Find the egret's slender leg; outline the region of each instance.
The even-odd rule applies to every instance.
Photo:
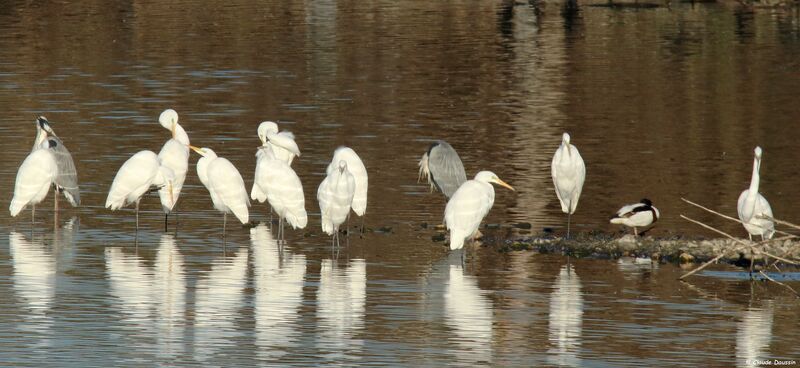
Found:
[[[223,215],[223,239],[225,239],[226,229],[227,213],[226,211]]]
[[[570,231],[571,217],[571,213],[568,213],[567,233],[567,239],[569,239],[570,235]]]
[[[139,209],[140,199],[137,199],[135,209],[136,225],[136,229],[138,233],[139,225]]]
[[[164,230],[166,233],[168,230],[168,215],[170,214],[166,213],[165,213]]]
[[[365,221],[364,217],[367,215],[365,213],[361,218],[361,225],[360,232],[362,236],[364,233],[364,225]]]
[[[54,211],[57,212],[58,212],[58,203],[59,201],[58,190],[56,187],[54,190]]]
[[[634,233],[637,238],[638,236],[638,232],[637,227],[634,226]]]
[[[283,221],[283,217],[280,217],[279,220],[279,224],[278,235],[279,241],[283,241],[284,239],[284,234]]]
[[[748,236],[751,243],[752,241],[752,234],[748,233]]]
[[[32,211],[31,224],[34,225],[35,223],[35,205],[32,205]]]

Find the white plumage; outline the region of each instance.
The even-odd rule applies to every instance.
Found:
[[[257,130],[258,135],[263,147],[271,150],[276,158],[285,162],[290,165],[295,157],[299,157],[301,154],[298,146],[292,133],[287,131],[279,132],[277,124],[271,121],[264,121],[259,126]],[[259,149],[255,155],[260,159],[260,155],[264,152]]]
[[[212,200],[215,209],[223,213],[225,222],[228,213],[233,213],[242,224],[249,223],[249,212],[248,208],[250,204],[244,182],[240,173],[230,161],[222,157],[218,157],[214,151],[209,148],[199,148],[191,146],[189,147],[202,156],[197,163],[197,174],[203,184],[208,190]]]
[[[640,203],[626,205],[619,209],[614,217],[611,218],[610,223],[616,224],[620,224],[634,228],[634,235],[638,235],[638,227],[643,227],[648,226],[657,221],[660,216],[658,209],[654,207],[649,199],[642,199]]]
[[[171,132],[172,136],[163,146],[158,155],[161,165],[168,167],[173,171],[175,178],[172,187],[172,192],[171,196],[167,187],[162,187],[159,191],[159,195],[163,210],[165,214],[169,214],[173,209],[180,195],[188,170],[188,162],[190,154],[189,149],[190,142],[187,134],[183,128],[178,124],[178,113],[171,109],[167,109],[160,114],[159,119],[159,123]]]
[[[562,142],[554,155],[551,166],[551,172],[557,196],[561,205],[562,211],[568,215],[567,234],[567,238],[569,235],[571,216],[576,210],[581,193],[585,178],[586,169],[585,164],[578,150],[574,145],[570,144],[570,137],[568,133],[563,133]]]
[[[775,232],[774,227],[774,222],[770,220],[758,218],[761,214],[773,218],[773,213],[770,205],[764,196],[759,193],[760,174],[759,176],[762,152],[760,147],[756,146],[750,188],[742,192],[738,199],[737,206],[738,215],[748,233],[751,241],[753,235],[759,235],[763,239],[771,239]]]
[[[319,186],[317,193],[317,197],[320,207],[322,229],[326,234],[331,235],[338,240],[338,228],[347,218],[352,204],[356,189],[356,182],[354,176],[349,172],[348,165],[344,160],[340,160],[336,169],[329,173]]]
[[[353,177],[355,181],[355,191],[352,202],[352,210],[359,216],[364,216],[367,206],[368,178],[367,171],[362,161],[353,149],[343,146],[336,149],[332,161],[328,166],[326,172],[329,176],[337,167],[339,161],[345,161],[347,165],[347,169]]]
[[[15,218],[28,204],[34,206],[42,201],[46,196],[57,175],[57,166],[52,152],[47,148],[48,142],[45,138],[42,146],[29,154],[23,162],[18,170],[15,183],[14,194],[9,207],[10,215]]]
[[[275,157],[273,152],[264,147],[265,152],[258,160],[256,171],[256,175],[251,193],[251,199],[256,200],[263,203],[266,199],[281,219],[280,227],[282,228],[284,218],[295,229],[307,226],[307,213],[304,207],[305,203],[303,189],[300,179],[288,163]]]
[[[113,211],[121,208],[131,203],[136,203],[137,229],[138,227],[138,209],[141,198],[149,189],[152,186],[167,187],[168,193],[174,182],[174,174],[171,169],[161,165],[157,156],[154,152],[148,150],[144,150],[135,154],[124,163],[117,173],[113,181],[106,200],[105,207]]]
[[[473,179],[462,184],[449,200],[446,206],[444,220],[446,226],[450,231],[450,246],[451,250],[462,248],[466,239],[473,236],[476,232],[481,222],[493,205],[495,194],[494,189],[490,183],[495,183],[510,189],[514,190],[511,186],[501,180],[492,171],[481,171]]]

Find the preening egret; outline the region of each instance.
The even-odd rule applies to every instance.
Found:
[[[445,209],[444,221],[446,226],[450,231],[450,250],[461,249],[466,239],[471,237],[476,233],[481,222],[493,205],[495,195],[494,188],[490,183],[494,183],[513,190],[514,188],[500,179],[492,171],[481,171],[473,179],[462,184],[449,200]]]
[[[653,206],[651,200],[644,198],[639,203],[626,205],[619,209],[615,215],[615,216],[610,219],[610,223],[617,224],[621,224],[629,227],[633,227],[635,236],[638,236],[638,227],[643,227],[648,226],[656,222],[659,218],[660,214],[657,208]]]
[[[576,210],[585,179],[585,164],[578,150],[574,145],[570,144],[570,135],[565,132],[562,136],[562,143],[556,151],[553,158],[551,166],[551,172],[557,196],[561,205],[562,211],[568,215],[567,230],[567,238],[569,237],[570,231],[571,216]]]
[[[54,210],[58,211],[58,192],[62,192],[73,207],[80,205],[80,197],[76,169],[71,155],[69,151],[58,136],[54,132],[49,122],[43,115],[36,120],[37,134],[33,149],[34,150],[41,146],[45,140],[55,141],[55,144],[49,145],[49,149],[52,153],[56,163],[58,171],[54,181],[55,190],[54,193]]]
[[[759,218],[760,215],[765,215],[771,218],[774,216],[770,205],[764,196],[759,193],[759,189],[760,177],[759,173],[761,163],[762,149],[756,146],[751,181],[749,189],[743,191],[739,197],[737,207],[739,219],[743,222],[746,230],[751,241],[753,235],[760,235],[762,240],[772,238],[775,232],[774,227],[774,223],[772,220]]]
[[[338,230],[340,225],[347,219],[352,206],[356,190],[356,180],[349,170],[348,163],[344,160],[339,160],[336,169],[329,173],[319,186],[317,193],[317,197],[320,208],[322,230],[327,234],[332,236],[332,242],[339,244]]]
[[[438,140],[431,145],[418,164],[419,168],[419,179],[425,178],[431,187],[431,191],[437,189],[441,192],[449,199],[463,183],[467,181],[465,170],[460,157],[450,144],[442,140]]]
[[[41,202],[46,196],[50,187],[54,182],[57,176],[58,168],[54,155],[49,147],[58,143],[45,138],[42,142],[39,148],[34,149],[25,159],[18,170],[15,183],[14,194],[9,207],[10,215],[15,218],[28,204],[32,205],[32,223],[35,219],[35,205]]]
[[[355,193],[352,202],[352,208],[355,213],[362,218],[362,223],[361,230],[363,233],[363,219],[367,206],[368,178],[367,171],[362,161],[353,149],[343,146],[336,149],[332,161],[328,166],[326,172],[329,175],[337,169],[340,161],[345,161],[347,165],[347,169],[353,177],[355,181]]]
[[[264,121],[259,126],[257,130],[258,135],[263,147],[270,149],[274,154],[274,156],[290,165],[295,157],[299,157],[301,153],[298,146],[295,141],[293,133],[286,131],[279,132],[277,123],[270,121]],[[255,155],[259,158],[263,152],[260,148]]]
[[[307,213],[304,207],[305,203],[303,189],[299,177],[288,163],[275,157],[274,153],[268,148],[263,148],[264,154],[259,157],[256,170],[256,174],[250,198],[261,203],[268,199],[270,205],[278,215],[280,219],[279,230],[279,239],[284,238],[283,227],[284,218],[294,229],[303,228],[307,225]]]
[[[217,156],[215,152],[209,148],[198,148],[190,145],[190,148],[202,156],[197,163],[197,174],[203,184],[208,190],[215,209],[223,213],[223,237],[224,237],[228,213],[233,213],[242,224],[249,223],[249,209],[250,203],[242,176],[232,163],[227,159]]]
[[[132,203],[136,203],[136,229],[139,229],[139,204],[142,197],[152,186],[167,188],[168,194],[171,190],[175,177],[173,172],[170,168],[163,166],[154,152],[148,150],[144,150],[136,153],[123,164],[117,173],[111,185],[105,206],[113,211]]]
[[[167,221],[169,213],[173,210],[181,192],[186,176],[188,169],[188,162],[190,154],[189,149],[190,141],[188,135],[178,122],[178,115],[176,111],[171,109],[167,109],[162,112],[159,117],[159,121],[160,125],[171,132],[171,138],[163,146],[158,155],[159,160],[162,165],[169,168],[173,171],[175,178],[172,187],[171,195],[167,187],[162,187],[159,191],[159,195],[163,210],[165,214],[165,230],[167,226]]]

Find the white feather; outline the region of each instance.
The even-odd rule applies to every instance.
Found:
[[[333,158],[331,162],[328,166],[326,172],[329,175],[336,169],[338,162],[343,161],[347,162],[347,169],[352,175],[355,181],[355,193],[352,202],[352,210],[359,216],[364,216],[367,206],[368,178],[367,171],[362,161],[355,151],[348,147],[340,147],[335,150]]]
[[[28,204],[35,205],[41,202],[46,196],[58,172],[56,163],[52,153],[47,148],[41,148],[35,150],[28,155],[19,168],[16,177],[14,193],[9,209],[11,216],[15,218]]]

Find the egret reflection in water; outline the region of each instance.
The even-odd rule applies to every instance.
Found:
[[[555,365],[576,367],[581,366],[581,359],[577,356],[580,350],[582,334],[583,300],[580,279],[571,264],[563,265],[553,284],[553,291],[550,296],[549,329],[549,335],[548,339],[551,347],[548,351],[548,362]]]
[[[237,328],[235,320],[243,301],[243,292],[247,282],[247,270],[248,248],[240,248],[233,257],[221,257],[211,262],[211,270],[197,281],[195,300],[195,358],[201,361],[205,361],[211,358],[216,353],[225,351],[227,347],[234,346],[236,337],[241,334],[241,330]]]
[[[55,296],[56,261],[51,251],[46,248],[42,241],[29,240],[19,232],[13,231],[9,233],[9,248],[13,264],[13,286],[16,296],[24,301],[26,311],[22,313],[25,317],[24,322],[20,325],[22,329],[41,332],[48,331],[52,325],[52,320],[48,315]]]
[[[132,328],[155,335],[156,341],[152,345],[146,340],[132,342],[133,347],[142,345],[154,349],[160,357],[172,357],[182,353],[185,330],[186,296],[186,280],[183,257],[178,250],[173,235],[163,234],[161,238],[153,267],[148,267],[144,259],[135,254],[126,254],[122,248],[106,248],[106,266],[109,276],[111,293],[118,301],[125,323]]]
[[[736,343],[736,355],[738,367],[752,367],[757,365],[748,362],[756,360],[769,360],[772,358],[769,348],[772,335],[774,311],[770,302],[763,308],[750,307],[746,310],[742,312],[741,319],[737,324]]]
[[[448,274],[444,295],[445,321],[452,331],[451,341],[455,343],[452,353],[462,363],[473,365],[479,363],[492,362],[493,309],[491,301],[487,296],[486,292],[479,288],[477,280],[474,276],[465,275],[460,254],[454,252],[447,256]]]
[[[317,310],[319,342],[320,353],[334,361],[351,360],[356,358],[363,347],[364,342],[356,336],[364,327],[364,320],[366,293],[366,263],[364,259],[353,259],[348,261],[346,266],[340,266],[339,262],[331,259],[326,259],[321,262],[319,287],[317,294]]]
[[[280,247],[266,224],[261,224],[249,231],[252,245],[254,268],[255,300],[254,304],[255,320],[255,334],[259,357],[263,359],[277,359],[289,353],[291,348],[297,344],[298,321],[300,314],[307,263],[304,255],[291,253],[288,246]]]

